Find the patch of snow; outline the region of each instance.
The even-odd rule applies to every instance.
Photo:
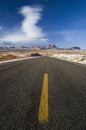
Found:
[[[74,54],[54,54],[51,56],[56,58],[65,60],[79,63],[86,64],[86,55]]]

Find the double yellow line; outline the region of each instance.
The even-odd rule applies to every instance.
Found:
[[[44,122],[48,121],[49,116],[48,111],[49,107],[48,109],[48,75],[46,72],[44,75],[43,83],[41,96],[39,108],[38,119],[40,122],[43,122],[46,121]]]

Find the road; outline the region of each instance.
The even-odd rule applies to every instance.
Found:
[[[40,57],[42,58],[31,59],[20,61],[13,62],[0,65],[0,103],[1,101],[0,110],[0,130],[86,130],[86,68],[85,66],[73,63],[69,63],[69,62],[47,57]],[[40,111],[41,106],[43,110],[43,113],[41,112]],[[44,112],[44,117],[41,118],[42,115]]]

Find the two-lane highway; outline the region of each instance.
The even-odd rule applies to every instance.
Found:
[[[42,58],[31,59],[9,63],[4,64],[0,65],[0,103],[1,101],[0,110],[0,130],[86,130],[86,67],[72,63],[68,63],[68,62],[47,57],[40,57]]]

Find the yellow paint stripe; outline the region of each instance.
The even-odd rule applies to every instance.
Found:
[[[48,74],[46,73],[45,72],[44,77],[42,89],[41,98],[39,108],[38,119],[40,122],[47,121],[48,121],[48,115],[49,117],[48,112]]]

